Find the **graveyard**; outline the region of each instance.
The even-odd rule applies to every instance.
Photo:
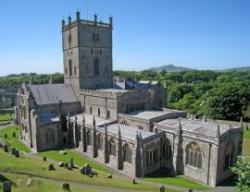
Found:
[[[72,149],[54,150],[37,153],[33,153],[30,149],[19,141],[19,130],[17,126],[12,126],[0,130],[0,134],[1,144],[7,145],[8,147],[1,145],[0,154],[0,167],[1,181],[9,180],[12,184],[12,191],[63,191],[63,185],[68,183],[70,187],[70,191],[91,191],[141,191],[159,191],[159,187],[164,183],[166,191],[172,192],[175,191],[183,191],[189,188],[202,190],[209,189],[208,187],[190,180],[184,177],[164,178],[149,178],[134,180],[122,175],[103,165],[78,153]],[[86,165],[90,166],[93,174],[84,174],[82,170],[86,170]],[[16,156],[16,151],[18,151],[18,156]]]

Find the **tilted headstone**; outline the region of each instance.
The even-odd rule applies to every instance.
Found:
[[[60,167],[64,167],[64,162],[59,162],[58,165]]]
[[[26,183],[27,186],[31,186],[33,179],[32,178],[28,178],[27,182]]]
[[[112,174],[111,174],[106,177],[110,179],[112,178]]]
[[[11,192],[11,182],[9,181],[4,181],[3,184],[3,192]]]

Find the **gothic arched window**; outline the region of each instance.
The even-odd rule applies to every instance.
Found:
[[[202,168],[202,151],[198,144],[194,142],[191,142],[191,143],[187,145],[186,150],[186,164],[193,166],[193,167]]]
[[[115,141],[111,138],[109,141],[109,155],[111,155],[116,156],[116,145]]]
[[[224,170],[226,170],[232,166],[233,165],[233,161],[234,147],[233,143],[231,141],[227,143],[224,156]]]
[[[171,160],[172,156],[172,152],[170,143],[168,139],[166,139],[163,141],[162,150],[162,154],[163,158],[167,160]]]
[[[98,134],[97,139],[97,149],[99,149],[103,150],[103,136],[100,134]]]
[[[74,75],[78,74],[77,73],[77,70],[75,65],[74,70]]]
[[[98,116],[100,116],[100,108],[98,108]]]
[[[129,163],[133,162],[132,161],[132,151],[128,144],[125,144],[123,147],[123,161],[125,161]]]
[[[72,76],[72,60],[69,60],[69,64],[68,62],[69,68],[68,66],[69,70],[69,76]]]
[[[94,60],[94,75],[97,76],[99,75],[99,59],[96,57]]]
[[[90,130],[88,130],[87,133],[87,145],[92,145],[92,134]]]

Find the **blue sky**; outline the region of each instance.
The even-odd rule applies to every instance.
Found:
[[[61,18],[67,18],[70,14],[74,19],[76,10],[81,10],[81,18],[85,18],[93,19],[93,14],[97,13],[99,17],[103,21],[107,21],[110,15],[114,17],[113,45],[113,61],[114,69],[137,70],[146,69],[150,67],[171,64],[202,69],[219,69],[244,66],[250,66],[250,0],[244,0],[8,0],[7,0],[0,0],[0,75],[5,75],[11,73],[31,72],[44,73],[62,72],[62,68],[61,26]]]

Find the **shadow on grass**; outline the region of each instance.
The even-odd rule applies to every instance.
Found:
[[[146,178],[163,178],[170,177],[174,177],[172,173],[171,175],[171,170],[169,169],[162,169],[151,173],[147,175],[146,174]]]

